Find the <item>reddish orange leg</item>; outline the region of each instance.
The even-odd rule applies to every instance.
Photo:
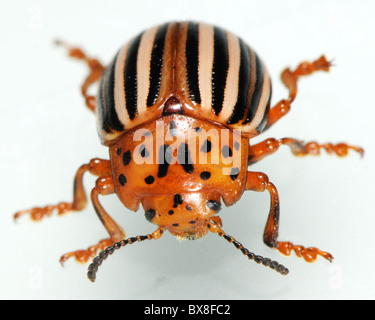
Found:
[[[87,262],[90,257],[95,255],[98,250],[102,250],[113,243],[122,239],[126,236],[123,231],[105,211],[102,207],[98,199],[98,195],[105,195],[114,193],[114,187],[111,170],[110,161],[97,158],[93,159],[87,164],[82,165],[77,172],[74,181],[73,203],[62,202],[56,205],[51,205],[41,208],[38,207],[18,212],[14,215],[15,220],[21,216],[29,213],[32,220],[40,220],[45,216],[50,216],[55,210],[60,214],[70,211],[78,211],[83,210],[86,206],[87,200],[83,184],[83,174],[87,171],[94,175],[99,177],[96,182],[96,184],[91,193],[91,200],[98,215],[108,232],[110,236],[110,239],[106,239],[101,241],[96,245],[90,247],[86,250],[80,250],[68,253],[62,256],[60,260],[61,264],[71,257],[75,257],[77,261],[83,263]]]
[[[69,56],[77,59],[84,60],[90,68],[90,72],[81,87],[81,91],[86,101],[86,105],[90,110],[94,111],[95,107],[96,101],[95,97],[88,94],[87,92],[89,87],[94,83],[99,80],[101,76],[104,69],[103,65],[96,59],[89,58],[82,50],[78,48],[72,47],[64,42],[57,39],[56,44],[60,45],[66,48],[69,52]]]
[[[297,82],[300,77],[309,75],[317,71],[328,71],[332,63],[326,60],[324,55],[318,59],[312,62],[302,62],[293,72],[288,68],[283,71],[281,75],[282,81],[289,91],[289,97],[278,102],[270,111],[265,129],[269,128],[281,118],[289,112],[291,103],[293,102],[296,96],[297,92]]]
[[[107,247],[113,244],[113,243],[114,242],[109,239],[106,239],[102,240],[96,245],[90,247],[86,250],[79,250],[67,253],[63,255],[60,259],[60,263],[63,265],[65,261],[72,257],[73,257],[77,260],[76,261],[83,264],[87,262],[90,258],[95,256],[98,250],[102,251],[103,250]]]
[[[278,139],[270,138],[255,145],[249,146],[249,164],[251,164],[261,160],[266,157],[274,153],[278,150],[281,145],[285,145],[289,146],[293,154],[297,156],[315,155],[319,155],[322,148],[329,154],[335,153],[338,157],[343,157],[347,155],[349,150],[351,149],[363,155],[364,151],[362,148],[344,143],[332,144],[333,143],[320,144],[313,142],[305,143],[299,140],[291,138],[286,138]]]
[[[247,172],[247,179],[246,190],[250,190],[260,192],[267,191],[270,193],[271,201],[271,205],[269,214],[265,228],[263,238],[264,243],[268,246],[276,249],[283,254],[289,256],[293,250],[298,257],[303,257],[308,262],[314,262],[319,255],[330,261],[333,261],[333,256],[330,254],[313,247],[306,248],[299,245],[295,245],[290,242],[283,242],[277,241],[278,237],[279,223],[279,198],[277,189],[269,180],[267,176],[263,173],[257,172]]]
[[[112,219],[104,209],[100,203],[98,197],[100,195],[106,195],[111,194],[115,192],[113,180],[112,175],[108,174],[108,175],[97,178],[96,185],[92,190],[91,195],[91,200],[98,216],[100,220],[103,224],[110,236],[110,239],[106,239],[102,240],[96,245],[92,246],[85,250],[79,250],[67,253],[62,256],[60,260],[62,264],[69,258],[74,257],[78,262],[82,263],[86,263],[90,257],[94,257],[98,250],[103,250],[114,243],[119,241],[125,238],[125,233],[121,227]]]
[[[86,207],[87,201],[85,191],[83,185],[83,176],[86,171],[89,171],[91,174],[99,176],[105,174],[110,174],[111,172],[110,162],[108,160],[96,159],[92,159],[89,164],[85,164],[80,167],[77,172],[74,179],[73,203],[62,202],[56,205],[48,205],[44,207],[37,207],[30,209],[20,211],[15,214],[14,217],[16,219],[23,215],[30,215],[31,220],[37,221],[41,220],[43,217],[52,215],[52,213],[56,212],[60,215],[69,212],[74,211],[78,211],[82,210]]]

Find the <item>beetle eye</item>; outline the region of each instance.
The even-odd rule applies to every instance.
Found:
[[[211,209],[215,211],[217,214],[221,209],[221,205],[218,201],[212,200],[210,200],[206,202],[207,206]]]
[[[153,209],[148,209],[145,213],[145,217],[147,221],[152,222],[152,220],[154,217],[156,213],[157,212]]]

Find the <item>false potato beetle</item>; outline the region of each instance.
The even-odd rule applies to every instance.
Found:
[[[98,268],[106,257],[120,247],[140,241],[160,238],[165,230],[180,239],[199,239],[209,232],[216,233],[231,243],[250,259],[269,267],[284,275],[288,274],[288,269],[274,261],[254,254],[222,230],[222,221],[217,214],[221,208],[221,201],[229,207],[239,200],[245,190],[270,193],[270,209],[264,232],[263,240],[266,245],[288,256],[293,252],[312,263],[319,255],[332,262],[332,254],[313,247],[306,248],[287,241],[278,241],[279,221],[279,196],[276,188],[264,173],[248,171],[249,166],[276,152],[280,146],[287,145],[296,156],[319,155],[321,148],[342,158],[351,149],[363,155],[363,149],[346,143],[332,144],[306,143],[293,138],[269,139],[253,145],[248,141],[271,126],[288,113],[297,93],[297,82],[301,76],[306,76],[318,71],[329,71],[331,63],[323,56],[312,62],[303,62],[293,71],[288,68],[282,72],[281,79],[289,91],[289,96],[270,108],[271,82],[266,67],[255,51],[240,38],[218,27],[203,23],[189,22],[171,22],[145,30],[120,48],[113,60],[105,69],[98,60],[89,58],[80,50],[60,41],[56,42],[69,50],[70,56],[85,61],[91,70],[81,88],[87,107],[96,114],[99,134],[102,143],[109,148],[109,160],[95,158],[79,168],[74,179],[73,201],[16,212],[15,219],[28,213],[34,221],[56,212],[60,214],[85,209],[87,202],[82,180],[85,171],[99,177],[91,193],[91,201],[100,220],[110,236],[87,249],[66,253],[59,259],[62,263],[72,257],[83,264],[102,250],[89,266],[88,277],[94,282]],[[158,226],[156,231],[148,235],[126,238],[123,229],[112,219],[99,202],[98,195],[116,194],[127,209],[137,211],[142,204],[148,221]],[[88,87],[100,80],[97,97],[88,94]]]

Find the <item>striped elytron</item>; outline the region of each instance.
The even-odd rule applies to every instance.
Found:
[[[70,56],[84,60],[92,70],[81,88],[88,107],[97,114],[99,134],[103,144],[109,147],[110,160],[94,159],[80,167],[75,176],[73,201],[17,212],[15,218],[28,213],[36,221],[56,211],[60,214],[84,209],[87,202],[82,180],[83,174],[87,171],[99,177],[91,193],[91,200],[98,215],[110,237],[87,249],[70,252],[61,257],[61,263],[72,257],[81,262],[87,262],[98,250],[102,250],[89,267],[88,278],[94,282],[98,267],[107,256],[124,245],[148,239],[159,239],[164,231],[168,231],[179,239],[199,239],[210,231],[223,237],[248,257],[283,274],[288,274],[288,269],[274,261],[254,254],[222,230],[222,222],[217,214],[221,208],[221,200],[227,207],[238,201],[245,190],[268,191],[271,199],[269,215],[265,227],[263,240],[266,245],[288,256],[293,252],[311,263],[320,255],[332,262],[332,255],[313,247],[307,248],[287,242],[278,242],[279,216],[279,199],[277,190],[264,173],[248,171],[248,166],[277,151],[281,145],[287,145],[295,155],[319,154],[320,148],[343,157],[351,149],[363,154],[362,148],[343,143],[335,144],[306,143],[292,138],[275,139],[271,138],[251,146],[249,140],[274,124],[288,112],[297,92],[297,80],[316,71],[328,71],[331,64],[324,56],[312,62],[303,62],[293,71],[285,69],[282,74],[282,80],[289,91],[289,97],[270,108],[271,84],[269,75],[261,59],[242,39],[227,31],[209,24],[190,22],[173,22],[151,28],[138,35],[120,49],[109,66],[105,68],[95,59],[88,58],[80,49],[58,42],[69,50]],[[147,220],[158,226],[156,231],[148,235],[125,238],[125,232],[108,214],[100,204],[98,195],[116,194],[127,209],[135,211],[142,205]],[[90,96],[87,92],[89,87],[100,79],[98,97]]]
[[[120,49],[110,65],[105,71],[101,79],[98,105],[97,109],[102,140],[106,145],[121,136],[123,132],[158,118],[162,115],[166,103],[172,96],[181,106],[181,110],[187,117],[206,119],[234,129],[239,129],[249,137],[257,135],[264,128],[267,117],[271,90],[270,78],[258,55],[238,37],[217,27],[205,24],[187,23],[171,23],[152,28],[140,34]]]

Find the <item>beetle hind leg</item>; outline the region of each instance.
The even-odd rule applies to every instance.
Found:
[[[58,45],[62,46],[68,50],[69,56],[77,59],[85,61],[90,69],[90,72],[81,87],[81,92],[85,99],[88,108],[93,111],[95,110],[96,98],[93,96],[88,94],[88,88],[94,83],[99,80],[103,72],[104,68],[102,64],[96,59],[90,58],[79,48],[73,47],[66,43],[60,40],[56,40],[55,43]]]
[[[279,223],[279,198],[277,189],[269,180],[267,176],[263,173],[257,172],[248,172],[247,177],[246,190],[250,190],[260,192],[266,191],[270,192],[271,202],[270,210],[263,236],[263,241],[268,246],[276,249],[281,253],[287,256],[291,255],[292,251],[294,251],[298,257],[302,257],[306,262],[314,262],[319,255],[332,262],[333,256],[329,253],[314,247],[305,248],[304,246],[299,245],[295,245],[290,242],[282,242],[278,241]]]

